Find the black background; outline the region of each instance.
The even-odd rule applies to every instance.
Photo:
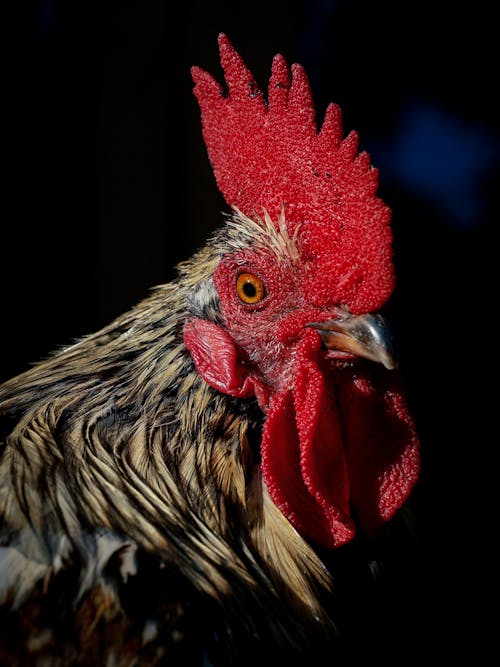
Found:
[[[422,441],[423,473],[413,498],[422,547],[422,608],[410,621],[421,623],[421,642],[438,641],[428,649],[439,656],[480,655],[489,633],[484,601],[493,595],[495,564],[497,435],[490,417],[495,393],[496,341],[492,228],[498,217],[499,120],[496,19],[481,3],[446,6],[439,2],[395,3],[304,0],[249,3],[153,0],[148,2],[21,1],[3,0],[1,11],[2,160],[1,241],[0,380],[6,380],[54,350],[100,327],[147,295],[149,288],[172,279],[176,262],[187,258],[219,223],[226,206],[216,188],[201,137],[198,108],[192,90],[189,66],[196,64],[220,76],[216,38],[225,31],[264,88],[267,84],[272,56],[281,51],[289,63],[301,62],[309,73],[320,119],[329,100],[342,105],[345,131],[356,129],[380,172],[380,194],[392,208],[397,286],[390,308],[410,403]],[[414,180],[388,159],[405,130],[406,111],[425,107],[458,128],[456,150],[439,149],[439,132],[417,146],[425,158]],[[482,153],[490,155],[479,168],[454,181],[458,161],[481,163]],[[473,178],[475,190],[468,215],[461,215],[461,197]],[[420,183],[427,164],[433,186],[441,193],[435,198]],[[461,142],[460,128],[480,134],[483,143]]]

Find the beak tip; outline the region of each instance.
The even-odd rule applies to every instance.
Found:
[[[398,368],[399,364],[397,359],[391,358],[389,358],[382,361],[382,362],[385,368],[389,370],[395,370]]]
[[[366,314],[358,316],[350,316],[342,319],[330,320],[321,323],[315,322],[307,324],[318,330],[322,337],[324,345],[329,349],[335,349],[350,352],[358,356],[363,357],[382,364],[387,370],[394,370],[399,366],[393,338],[390,330],[384,318],[378,314]]]

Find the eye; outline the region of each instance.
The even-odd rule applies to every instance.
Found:
[[[243,302],[250,305],[259,303],[266,295],[263,281],[258,277],[250,273],[245,272],[238,275],[236,283],[236,289],[239,299]]]

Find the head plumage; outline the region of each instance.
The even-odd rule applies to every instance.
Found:
[[[366,309],[368,292],[372,291],[372,302],[378,307],[392,291],[393,281],[390,221],[390,209],[376,196],[379,172],[371,166],[367,152],[358,153],[358,136],[354,131],[343,138],[341,111],[335,103],[328,106],[322,126],[319,131],[308,77],[302,66],[293,63],[290,73],[284,58],[279,53],[273,60],[267,100],[256,84],[253,76],[226,36],[219,34],[219,49],[227,90],[220,86],[212,76],[198,67],[193,67],[194,92],[200,105],[203,135],[217,184],[227,203],[250,217],[261,217],[267,213],[276,224],[283,212],[290,232],[300,223],[303,253],[319,265],[331,264],[332,252],[337,262],[334,271],[345,284],[344,299],[353,311]]]

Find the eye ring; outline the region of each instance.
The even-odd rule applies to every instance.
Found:
[[[248,305],[254,305],[262,301],[266,294],[264,283],[258,276],[248,272],[243,272],[238,275],[236,282],[236,291],[239,299],[244,303]]]

